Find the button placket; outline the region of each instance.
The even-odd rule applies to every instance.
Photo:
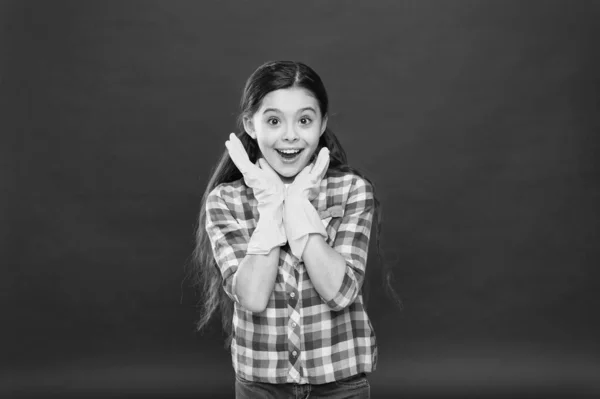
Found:
[[[289,376],[295,381],[299,381],[300,376],[300,370],[303,366],[298,363],[301,345],[300,328],[300,311],[299,307],[300,291],[300,273],[298,269],[294,269],[293,274],[294,284],[288,284],[288,308],[290,312],[289,314],[288,327],[288,353],[290,365]]]

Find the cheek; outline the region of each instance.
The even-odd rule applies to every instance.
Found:
[[[273,135],[263,131],[261,131],[257,133],[257,142],[259,146],[261,149],[265,149],[269,148],[273,146]]]
[[[271,144],[269,140],[267,140],[264,136],[260,135],[258,135],[257,138],[256,142],[257,142],[259,148],[263,153],[267,151],[271,148]]]

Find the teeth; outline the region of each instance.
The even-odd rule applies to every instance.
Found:
[[[281,152],[287,154],[294,154],[300,152],[300,150],[278,150]]]

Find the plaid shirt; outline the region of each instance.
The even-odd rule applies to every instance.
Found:
[[[328,235],[326,242],[346,259],[346,271],[339,293],[329,301],[324,300],[315,289],[302,260],[293,256],[287,243],[281,247],[278,271],[274,288],[265,310],[255,314],[243,308],[234,294],[235,275],[239,264],[245,257],[248,243],[259,217],[253,190],[245,185],[242,179],[219,185],[209,194],[206,205],[206,229],[211,241],[214,257],[222,274],[224,290],[235,303],[233,319],[233,338],[231,344],[232,363],[236,374],[246,380],[271,383],[323,384],[362,373],[375,371],[377,356],[376,340],[373,328],[364,308],[361,288],[365,273],[369,240],[374,210],[373,186],[355,174],[329,175],[321,181],[320,194],[311,202],[319,213]]]

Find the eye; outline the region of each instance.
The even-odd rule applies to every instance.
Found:
[[[276,118],[272,117],[268,119],[267,122],[270,125],[275,126],[279,124],[279,120]]]
[[[303,125],[307,125],[311,123],[312,121],[312,119],[307,117],[303,117],[300,119],[300,123]]]

